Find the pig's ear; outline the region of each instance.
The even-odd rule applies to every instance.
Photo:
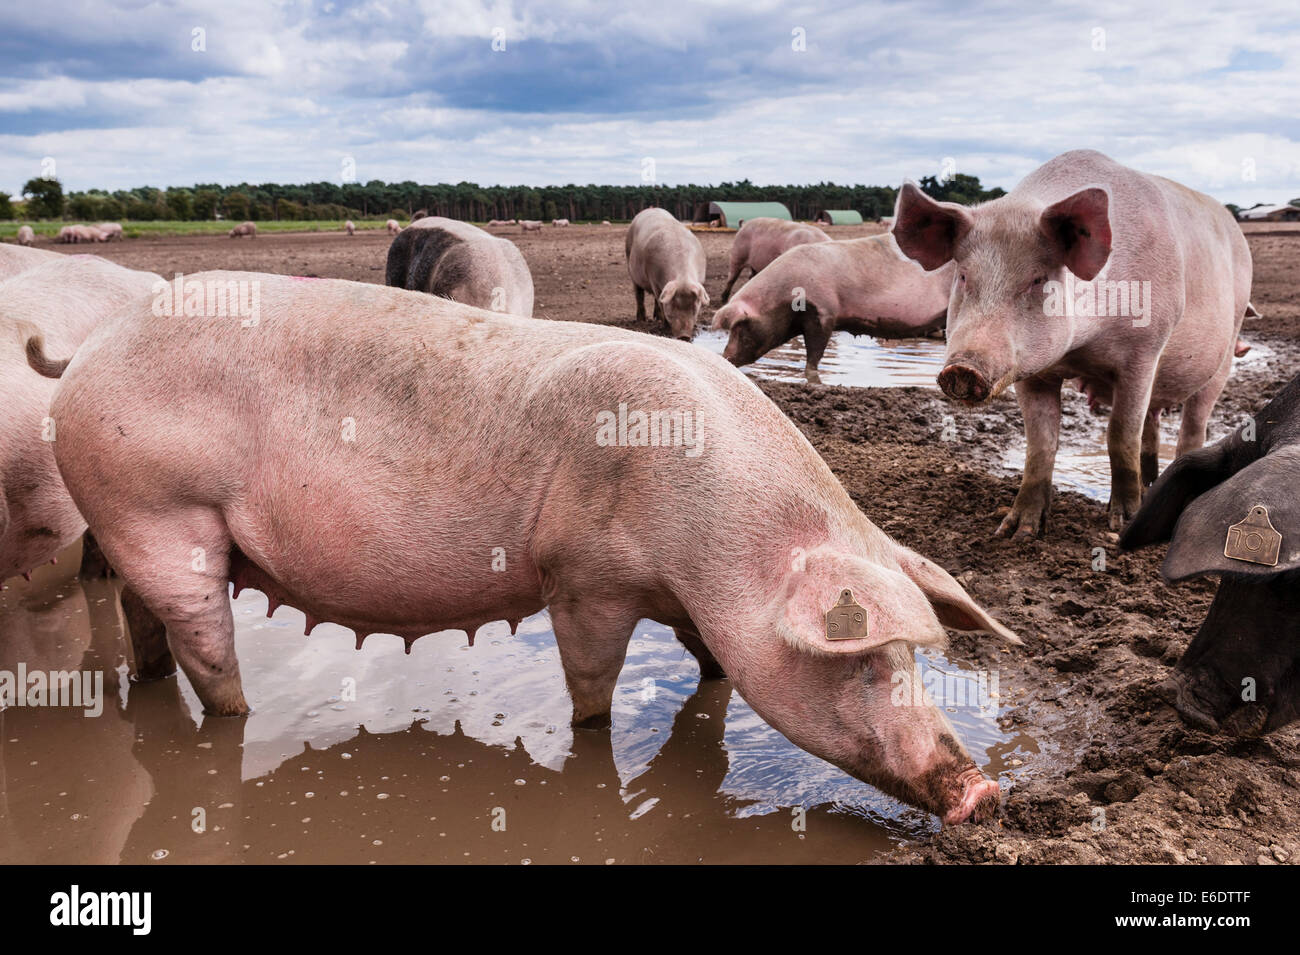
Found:
[[[1122,550],[1130,551],[1170,539],[1183,512],[1191,502],[1230,476],[1231,466],[1228,446],[1222,442],[1181,455],[1161,474],[1147,492],[1137,513],[1122,533],[1119,543]]]
[[[1081,280],[1090,281],[1100,272],[1109,257],[1112,239],[1108,213],[1109,197],[1105,189],[1090,186],[1046,208],[1040,216],[1039,231],[1056,250],[1063,264]]]
[[[659,296],[659,302],[666,306],[672,299],[678,289],[679,283],[677,280],[670,280],[663,288]]]
[[[729,331],[735,326],[753,318],[743,303],[732,300],[715,312],[711,326],[714,330]]]
[[[966,208],[955,203],[939,202],[928,196],[911,181],[905,181],[898,196],[892,233],[896,243],[905,255],[921,264],[928,272],[938,269],[953,258],[956,244],[974,222]]]
[[[1177,523],[1161,572],[1171,582],[1212,574],[1261,579],[1300,568],[1300,496],[1296,492],[1296,476],[1300,471],[1300,444],[1268,453],[1190,503]],[[1281,537],[1275,558],[1268,545],[1270,538]],[[1238,524],[1246,525],[1230,539],[1229,529]]]
[[[798,558],[784,581],[777,625],[780,636],[800,651],[829,656],[853,656],[898,640],[921,646],[943,647],[947,638],[924,595],[903,574],[849,554],[819,550]],[[838,606],[846,590],[864,613],[865,636],[848,639],[827,639],[827,613]]]
[[[903,572],[924,594],[940,623],[953,629],[964,631],[983,631],[997,636],[1011,644],[1021,645],[1022,641],[1018,636],[993,618],[971,598],[955,579],[939,566],[916,552],[895,543],[895,556]]]
[[[710,303],[710,298],[705,287],[701,284],[698,285],[699,291],[699,296],[702,306],[708,306]]]

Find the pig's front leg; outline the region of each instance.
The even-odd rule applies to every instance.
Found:
[[[810,384],[821,384],[818,367],[830,340],[830,331],[813,321],[809,321],[804,323],[804,340],[806,351],[806,366],[805,373],[806,381]]]
[[[1154,373],[1152,369],[1121,378],[1114,390],[1114,397],[1107,435],[1112,484],[1109,508],[1109,527],[1115,531],[1121,530],[1136,513],[1141,503],[1142,491],[1141,462],[1142,435],[1147,418]]]
[[[1038,537],[1043,535],[1052,498],[1054,463],[1058,447],[1061,409],[1061,381],[1030,378],[1015,383],[1016,396],[1025,424],[1027,445],[1026,460],[1021,484],[1010,513],[1001,522],[997,534],[1003,537]]]
[[[557,598],[550,603],[549,610],[573,707],[572,722],[575,727],[597,729],[609,727],[613,692],[623,665],[628,645],[639,614],[627,608],[607,603],[603,599]]]
[[[636,301],[636,316],[637,320],[642,321],[646,320],[646,314],[644,300],[645,290],[639,286],[634,285],[634,294]]]

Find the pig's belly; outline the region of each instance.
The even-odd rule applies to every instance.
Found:
[[[47,563],[65,547],[73,543],[86,527],[72,500],[65,495],[54,501],[31,500],[25,502],[21,512],[16,505],[13,520],[0,538],[0,580],[30,572]]]
[[[496,527],[483,527],[472,533],[417,527],[400,529],[324,521],[250,521],[247,514],[227,513],[227,524],[234,539],[230,570],[236,593],[248,587],[266,593],[273,607],[283,603],[307,614],[310,628],[317,622],[334,622],[361,633],[380,632],[412,637],[447,629],[474,629],[493,620],[516,621],[544,609],[540,576],[520,536]]]

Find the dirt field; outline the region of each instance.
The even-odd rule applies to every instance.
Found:
[[[1213,582],[1166,587],[1157,575],[1162,549],[1122,556],[1106,528],[1105,505],[1075,493],[1058,493],[1047,540],[1027,543],[993,540],[999,510],[1011,504],[1018,481],[995,466],[1002,449],[1021,429],[1018,409],[1010,398],[978,412],[965,412],[925,388],[855,389],[764,383],[763,388],[809,437],[868,516],[891,535],[941,563],[1002,621],[1025,637],[1026,647],[1009,651],[979,636],[955,636],[948,657],[963,667],[1000,672],[1008,727],[1036,738],[1040,752],[1017,771],[1001,818],[988,825],[951,828],[922,843],[906,844],[885,857],[896,862],[1070,862],[1275,863],[1300,858],[1300,728],[1249,741],[1207,736],[1184,727],[1153,691],[1194,635],[1213,595]],[[201,237],[132,240],[92,250],[123,264],[170,275],[218,267],[382,282],[387,235],[271,235],[251,241]],[[499,229],[519,245],[533,272],[539,317],[635,326],[633,299],[623,260],[623,227],[577,226],[528,234]],[[1267,365],[1231,379],[1212,426],[1212,439],[1259,406],[1294,372],[1300,347],[1300,232],[1274,229],[1248,233],[1256,262],[1254,301],[1264,317],[1247,325],[1243,338],[1273,351]],[[716,299],[723,283],[731,233],[702,233],[709,260],[708,287]],[[939,441],[942,417],[955,415],[961,437],[956,443]],[[1093,571],[1093,547],[1107,548],[1107,570]],[[838,238],[880,231],[869,226],[830,230]],[[1069,419],[1086,417],[1086,403],[1067,401]]]

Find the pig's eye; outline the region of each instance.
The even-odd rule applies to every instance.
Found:
[[[959,279],[960,283],[964,284],[967,279],[966,274],[963,272],[959,274]]]

